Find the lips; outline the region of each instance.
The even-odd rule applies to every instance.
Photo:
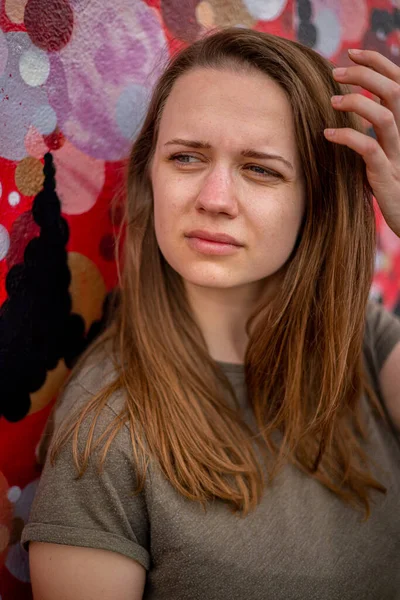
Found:
[[[203,230],[193,230],[186,234],[186,237],[193,238],[197,238],[208,241],[220,243],[229,244],[237,246],[243,246],[240,242],[231,236],[224,233],[214,233]]]

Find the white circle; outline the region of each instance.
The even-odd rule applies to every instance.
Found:
[[[9,205],[13,207],[18,205],[20,201],[20,195],[18,192],[14,191],[9,194],[8,199]]]
[[[50,73],[50,62],[47,53],[37,48],[31,48],[23,53],[20,58],[19,67],[20,74],[25,83],[33,87],[39,86],[45,83]]]
[[[40,133],[44,135],[48,135],[52,133],[55,129],[57,124],[57,116],[53,108],[48,105],[41,105],[35,112],[32,120],[32,124]]]
[[[8,252],[10,244],[10,240],[8,232],[6,228],[2,225],[0,225],[0,260],[4,259]]]
[[[378,29],[376,32],[376,37],[381,41],[385,41],[387,37],[385,30],[381,29]]]
[[[318,34],[317,37],[317,43],[314,49],[326,58],[330,58],[331,56],[335,55],[339,48],[341,43],[341,25],[336,14],[333,10],[327,8],[319,11],[314,19],[314,23],[317,29]]]
[[[258,20],[269,21],[273,20],[280,16],[284,9],[287,3],[287,0],[244,0],[244,3],[248,11],[253,18]]]
[[[22,493],[22,490],[17,486],[12,486],[8,491],[7,496],[9,501],[13,503],[16,503],[19,499]]]

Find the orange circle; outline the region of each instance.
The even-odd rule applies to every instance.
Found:
[[[5,0],[5,4],[4,8],[7,16],[10,21],[17,24],[22,24],[24,20],[24,13],[27,2],[27,0]]]
[[[42,162],[36,158],[29,156],[20,161],[15,172],[15,182],[18,189],[23,195],[30,196],[36,195],[43,187],[44,178]]]
[[[33,414],[44,408],[57,395],[67,376],[69,371],[63,359],[61,359],[55,369],[47,372],[45,381],[42,387],[37,391],[30,394],[31,406],[29,414]]]
[[[207,29],[209,29],[215,26],[215,17],[214,12],[211,5],[207,0],[204,0],[198,4],[195,11],[197,21],[201,25]]]
[[[71,277],[70,292],[72,300],[72,312],[81,315],[85,322],[85,327],[87,331],[94,321],[100,319],[102,315],[103,304],[106,294],[106,289],[102,275],[96,265],[88,257],[76,252],[69,252],[68,257],[68,263],[71,273]]]

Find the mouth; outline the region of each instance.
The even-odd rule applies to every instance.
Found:
[[[193,230],[185,235],[185,237],[190,238],[194,238],[209,242],[224,244],[227,244],[240,247],[243,245],[233,237],[227,234],[223,233],[214,233],[203,230]]]
[[[205,255],[224,256],[231,255],[239,251],[242,246],[236,239],[226,234],[217,234],[196,230],[185,235],[188,244],[191,249],[198,253]]]

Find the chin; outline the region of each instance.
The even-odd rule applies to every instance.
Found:
[[[243,285],[250,283],[248,277],[243,276],[241,277],[239,273],[233,273],[232,270],[225,266],[225,267],[218,266],[218,269],[211,265],[211,269],[204,266],[201,268],[192,269],[184,268],[177,271],[185,282],[191,285],[207,288],[220,289],[227,289]]]

